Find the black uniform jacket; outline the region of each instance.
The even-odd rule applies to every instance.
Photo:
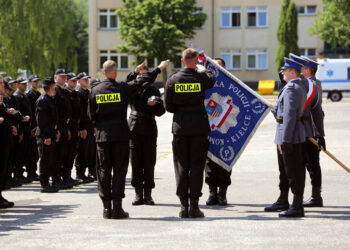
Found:
[[[31,120],[32,119],[34,118],[33,113],[31,108],[31,104],[29,98],[24,94],[23,94],[18,91],[16,91],[13,95],[16,101],[16,105],[15,109],[20,111],[23,116],[29,116]],[[28,122],[23,122],[19,124],[19,134],[25,132],[29,132],[30,128],[30,123],[31,121]]]
[[[73,91],[67,88],[66,91],[67,91],[67,95],[70,101],[71,109],[71,116],[68,124],[69,130],[74,131],[78,131],[79,129],[79,125],[81,118],[81,103],[80,98],[77,91],[75,90],[73,90]]]
[[[42,94],[38,99],[36,103],[36,112],[35,110],[37,126],[36,133],[37,138],[42,139],[42,140],[50,138],[55,139],[56,135],[56,131],[58,120],[58,114],[56,106],[54,97],[50,97],[50,96],[46,94]]]
[[[90,92],[87,88],[86,90],[81,88],[80,88],[78,92],[78,94],[80,98],[81,119],[80,122],[79,127],[80,125],[80,130],[85,130],[83,129],[89,130],[93,130],[93,126],[91,121],[87,114],[88,112],[88,103]]]
[[[148,85],[143,83],[152,83],[155,79],[158,73],[160,73],[160,69],[156,67],[156,69],[135,80],[128,82],[117,82],[113,79],[106,79],[92,89],[89,101],[89,109],[88,107],[89,116],[97,130],[96,142],[102,142],[125,141],[129,140],[129,128],[127,122],[127,109],[128,103],[132,97],[134,95],[140,90],[147,87]]]
[[[172,133],[179,135],[202,135],[207,134],[210,130],[207,113],[204,106],[205,92],[208,89],[213,87],[215,83],[214,73],[210,71],[207,71],[199,73],[195,69],[185,68],[174,74],[167,80],[165,88],[164,101],[165,109],[169,112],[174,113],[172,128]]]
[[[131,111],[128,122],[130,131],[140,134],[157,135],[157,128],[155,118],[155,116],[160,116],[164,114],[165,110],[163,106],[163,100],[162,102],[160,91],[156,87],[152,86],[148,86],[147,88],[137,92],[137,93],[133,98],[131,102]],[[127,81],[135,80],[137,75],[134,71],[127,76]],[[157,105],[151,107],[147,103],[149,98],[154,97]]]
[[[72,111],[71,102],[70,104],[69,94],[67,90],[56,85],[55,90],[55,103],[57,108],[58,116],[58,130],[64,130],[68,129],[68,124],[71,117]]]
[[[37,123],[36,125],[36,120],[34,116],[35,114],[35,109],[36,111],[35,105],[37,100],[41,95],[42,94],[38,91],[31,88],[26,94],[27,98],[29,99],[32,112],[33,117],[31,117],[30,124],[30,126],[32,130],[36,129]]]

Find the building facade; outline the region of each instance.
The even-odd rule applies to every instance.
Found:
[[[204,49],[205,53],[211,57],[221,57],[225,60],[228,70],[245,82],[256,82],[260,80],[277,80],[278,78],[275,68],[275,59],[278,43],[276,36],[282,0],[248,0],[244,1],[234,0],[197,0],[197,5],[207,15],[207,19],[202,28],[196,30],[196,35],[194,39],[185,43],[191,44],[195,47]],[[131,64],[132,56],[118,53],[115,49],[116,45],[123,43],[118,34],[119,20],[115,14],[115,10],[122,7],[122,0],[89,0],[89,73],[94,77],[101,77],[100,70],[104,61],[108,59],[116,60],[118,67],[118,80],[124,80],[129,72],[134,68]],[[324,43],[315,36],[309,35],[308,30],[318,12],[323,9],[322,0],[294,0],[298,8],[298,32],[299,38],[298,42],[301,54],[315,59],[324,49]],[[173,62],[167,73],[171,73],[179,68],[180,62]],[[158,62],[147,62],[151,65]]]

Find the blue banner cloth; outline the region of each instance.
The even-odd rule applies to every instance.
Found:
[[[269,111],[270,104],[263,98],[228,71],[223,68],[210,58],[205,56],[203,63],[207,69],[211,69],[215,71],[216,83],[212,89],[206,91],[205,105],[211,129],[209,136],[209,140],[210,144],[208,153],[208,157],[229,172],[242,153],[258,127]]]

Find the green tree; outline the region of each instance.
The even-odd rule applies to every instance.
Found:
[[[63,66],[70,70],[77,71],[77,48],[79,47],[77,27],[73,25],[78,23],[76,12],[77,5],[71,0],[62,0],[58,1],[52,0],[13,0],[9,1],[5,0],[0,0],[0,54],[1,70],[15,77],[18,73],[19,68],[25,69],[43,76],[51,75],[57,67]]]
[[[277,73],[284,64],[283,59],[284,57],[288,57],[289,53],[299,54],[298,41],[298,14],[296,6],[294,2],[289,0],[284,0],[281,8],[278,28],[277,31],[278,47],[276,56],[275,60]]]
[[[200,12],[195,6],[196,0],[174,0],[170,1],[156,0],[123,0],[123,8],[116,11],[121,24],[119,31],[122,39],[125,43],[117,45],[117,50],[139,58],[144,57],[150,59],[156,58],[160,61],[165,59],[169,59],[174,62],[180,58],[179,54],[185,47],[185,40],[194,38],[195,32],[195,28],[201,27],[204,23],[206,19],[206,14]],[[166,80],[167,76],[166,69],[163,72],[163,80]]]
[[[350,1],[346,0],[323,0],[324,7],[325,11],[320,13],[319,17],[314,20],[313,26],[309,28],[309,33],[318,35],[319,38],[334,46],[336,45],[345,46],[350,45]]]

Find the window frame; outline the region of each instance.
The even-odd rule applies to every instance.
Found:
[[[226,69],[229,70],[242,70],[242,54],[240,49],[221,49],[221,58],[224,58],[225,55],[230,57],[230,61],[228,62],[225,61],[226,65]],[[239,60],[240,66],[241,67],[236,68],[234,67],[233,62],[233,56],[239,56],[240,58],[240,62]]]
[[[126,53],[122,53],[114,52],[114,50],[100,50],[99,52],[98,61],[98,66],[100,71],[103,68],[99,66],[101,66],[103,62],[101,62],[101,58],[102,56],[107,57],[107,60],[111,60],[111,57],[117,57],[118,60],[116,61],[117,65],[117,70],[120,71],[125,71],[130,69],[129,61],[129,57]],[[126,56],[128,61],[127,64],[128,64],[127,68],[121,68],[121,58],[122,56]],[[104,52],[101,52],[102,51]]]
[[[252,6],[253,7],[247,7],[246,18],[247,21],[246,26],[248,28],[267,28],[268,26],[268,7],[266,6],[260,6],[256,7]],[[249,13],[254,13],[256,14],[255,18],[256,24],[255,26],[250,26],[248,22],[249,20],[249,16],[248,18]],[[259,13],[266,13],[266,25],[261,25],[259,21]],[[265,10],[262,10],[263,9]]]
[[[312,16],[317,15],[317,5],[299,5],[301,6],[297,6],[298,12],[298,16]],[[313,7],[315,7],[315,12],[309,12],[309,9]],[[302,13],[299,12],[299,9],[302,8],[304,9],[304,12]]]
[[[228,8],[221,8],[220,13],[220,28],[228,29],[233,28],[241,28],[242,26],[242,11],[241,7],[232,7]],[[239,19],[240,25],[238,26],[232,26],[232,15],[234,14],[238,14],[240,15]],[[229,26],[224,26],[223,23],[222,14],[228,14],[230,15],[229,22]]]
[[[98,12],[98,29],[101,30],[115,30],[119,29],[120,25],[120,21],[115,12],[115,9],[99,9]],[[101,27],[101,23],[100,20],[101,16],[106,16],[107,18],[107,27]],[[115,27],[111,27],[111,18],[112,16],[116,16],[117,20],[117,26]],[[107,10],[104,12],[102,12],[102,10]]]
[[[248,49],[246,55],[246,69],[249,70],[253,71],[254,70],[268,70],[269,66],[268,65],[268,54],[267,49]],[[266,67],[262,68],[263,67],[259,67],[259,55],[265,55],[266,57]],[[255,68],[249,67],[249,62],[248,57],[252,55],[256,56],[255,57]]]
[[[306,56],[310,58],[317,58],[317,49],[315,48],[300,48],[300,55]],[[314,50],[315,52],[315,54],[314,55],[310,55],[309,50]],[[304,50],[304,53],[302,53],[302,50]]]

